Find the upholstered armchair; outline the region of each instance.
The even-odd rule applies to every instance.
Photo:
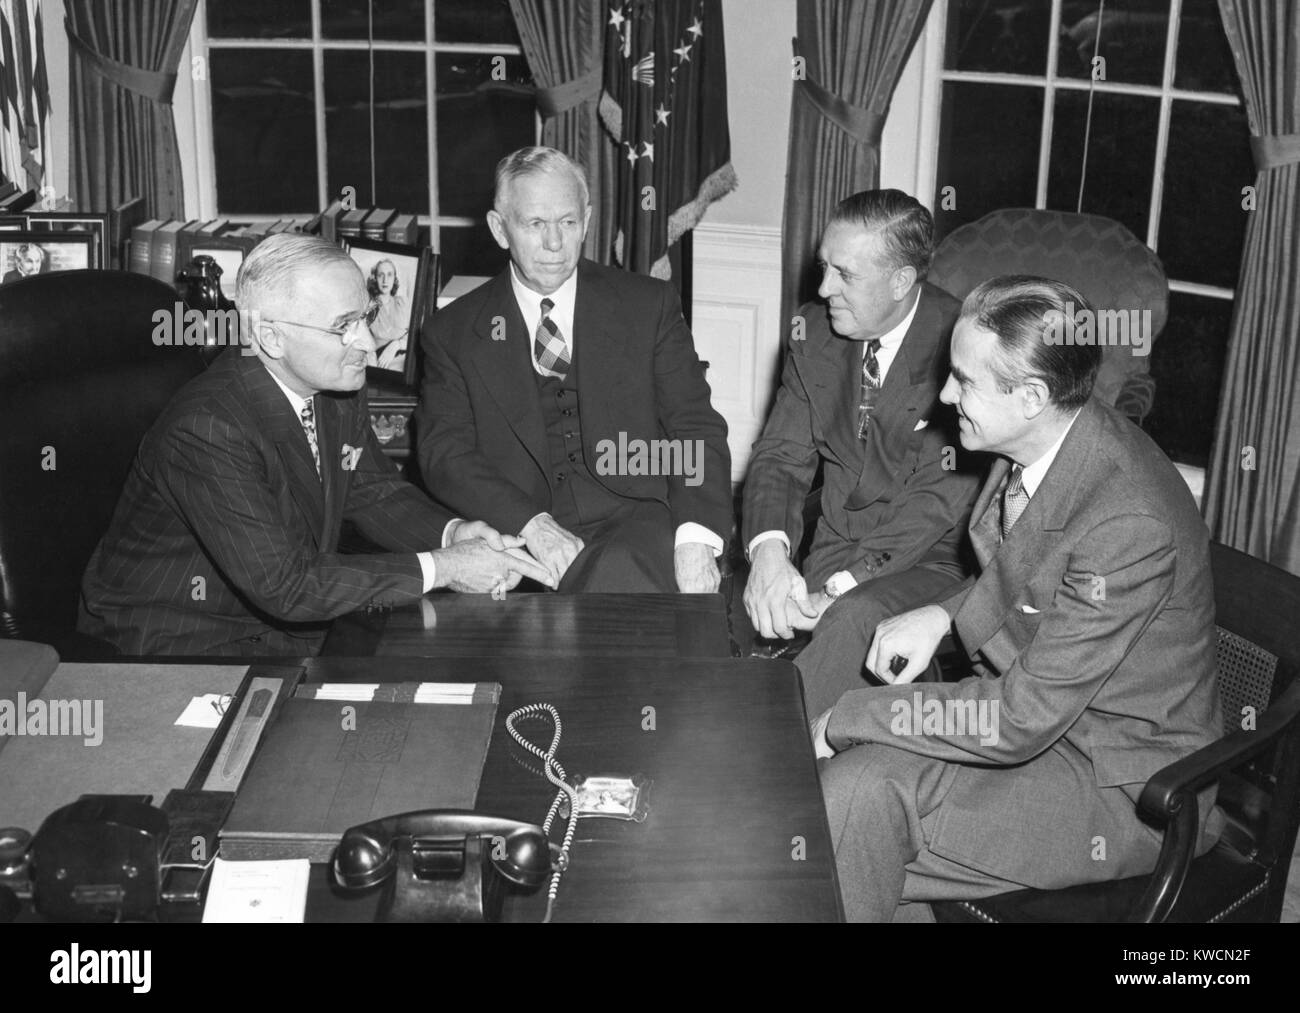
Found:
[[[1030,274],[1048,277],[1074,286],[1091,302],[1095,310],[1150,311],[1150,340],[1146,355],[1134,354],[1133,346],[1106,346],[1095,390],[1099,398],[1116,406],[1140,424],[1152,407],[1155,383],[1150,374],[1150,346],[1163,330],[1168,314],[1168,281],[1157,256],[1120,223],[1102,216],[1036,209],[1000,209],[955,230],[939,243],[928,279],[960,300],[985,279],[1003,274]]]

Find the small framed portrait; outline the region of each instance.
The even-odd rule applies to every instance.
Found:
[[[6,215],[0,214],[0,231],[23,231],[27,229],[27,219],[25,215]]]
[[[38,212],[28,212],[27,217],[29,230],[56,233],[86,233],[92,237],[89,267],[100,269],[107,267],[107,215],[101,214]]]
[[[85,232],[52,233],[47,231],[0,231],[0,284],[9,284],[31,276],[61,271],[84,269],[91,266],[93,235]]]
[[[213,259],[220,270],[220,283],[223,294],[228,298],[234,299],[236,276],[251,246],[250,242],[220,237],[207,237],[199,236],[193,238],[184,251],[178,250],[177,270],[185,270],[198,256],[207,256]]]
[[[376,347],[376,368],[401,374],[405,383],[413,385],[417,377],[416,357],[419,343],[419,331],[436,298],[438,257],[428,248],[353,238],[345,241],[345,247],[364,275],[369,295],[376,313],[370,328]]]

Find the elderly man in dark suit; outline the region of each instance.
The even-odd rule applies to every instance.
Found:
[[[485,523],[457,520],[400,477],[376,444],[364,399],[365,362],[375,348],[366,321],[373,311],[360,270],[340,247],[316,237],[285,234],[267,238],[248,256],[237,277],[237,292],[248,348],[229,349],[204,373],[181,390],[142,442],[111,525],[90,561],[83,583],[80,631],[112,641],[125,654],[316,654],[330,619],[370,605],[409,603],[435,587],[479,592],[509,588],[525,576],[545,580],[548,573],[519,548],[521,540],[502,536]],[[342,555],[337,552],[341,523],[347,518],[387,553]]]
[[[1090,397],[1101,356],[1097,345],[1062,344],[1063,322],[1090,310],[1079,292],[1045,278],[1005,277],[981,284],[967,297],[952,340],[951,373],[941,397],[958,410],[963,445],[998,455],[973,511],[969,534],[979,563],[979,576],[949,598],[885,620],[876,630],[866,665],[889,685],[849,692],[813,728],[822,756],[834,751],[822,774],[845,909],[852,918],[881,921],[900,914],[898,904],[979,897],[1024,887],[1051,889],[1142,874],[1155,866],[1161,835],[1138,818],[1134,804],[1151,774],[1216,739],[1222,728],[1216,679],[1214,605],[1206,528],[1179,473],[1148,437],[1118,412]],[[981,673],[956,683],[909,685],[953,628]],[[1199,800],[1200,853],[1212,846],[1220,821],[1211,786]]]
[[[743,530],[752,568],[743,599],[754,627],[763,637],[792,637],[794,629],[815,629],[811,643],[798,657],[810,717],[821,712],[847,690],[862,686],[862,664],[877,621],[955,589],[964,575],[961,548],[966,518],[978,486],[978,475],[957,457],[955,419],[937,400],[946,372],[948,339],[959,308],[956,301],[924,280],[931,258],[933,225],[930,213],[913,198],[895,189],[856,193],[839,204],[825,230],[819,252],[823,275],[818,302],[805,305],[796,317],[776,403],[755,446],[745,486]],[[801,574],[790,558],[803,533],[803,507],[819,462],[822,466],[821,516]]]
[[[725,422],[710,404],[710,391],[671,284],[580,259],[591,210],[584,170],[557,150],[537,146],[515,152],[498,164],[494,205],[486,218],[497,243],[510,254],[510,265],[495,279],[435,314],[424,332],[425,375],[418,417],[419,458],[425,480],[449,506],[524,537],[528,550],[549,570],[561,592],[713,592],[720,583],[716,561],[732,528],[730,465]]]

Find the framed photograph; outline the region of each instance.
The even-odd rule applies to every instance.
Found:
[[[8,284],[29,276],[54,272],[84,269],[91,266],[93,235],[87,232],[58,232],[26,230],[0,232],[0,284]]]
[[[344,246],[363,273],[372,303],[378,304],[378,315],[370,328],[376,345],[377,369],[400,374],[406,384],[413,386],[417,381],[419,331],[436,298],[438,257],[428,248],[354,238],[345,241]]]
[[[229,299],[234,300],[236,275],[245,257],[254,244],[246,238],[231,238],[196,235],[182,235],[176,263],[178,273],[186,269],[196,257],[205,255],[213,258],[221,271],[220,282],[222,293]]]
[[[27,217],[29,230],[57,233],[86,233],[92,236],[92,243],[89,267],[102,269],[108,266],[107,227],[108,216],[104,214],[40,212],[28,212]]]
[[[6,215],[0,214],[0,231],[23,231],[27,229],[27,219],[25,215]]]

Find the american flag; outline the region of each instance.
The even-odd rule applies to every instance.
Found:
[[[730,162],[721,0],[607,0],[604,91],[599,108],[604,124],[619,145],[615,259],[623,268],[664,278],[669,276],[668,250],[688,230],[695,226],[709,204],[737,186]]]
[[[44,54],[43,26],[39,0],[0,0],[0,172],[24,189],[41,190],[45,175],[48,128],[49,93]]]

